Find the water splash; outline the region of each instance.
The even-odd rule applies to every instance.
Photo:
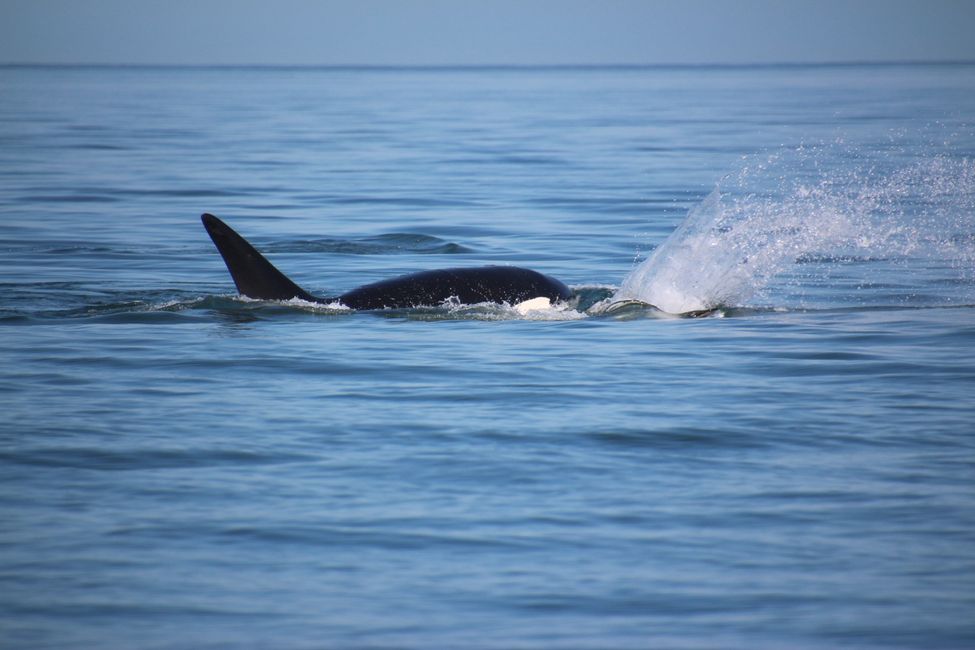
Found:
[[[744,304],[785,270],[802,261],[861,258],[889,260],[905,272],[935,262],[970,278],[975,268],[975,159],[942,154],[915,160],[893,146],[868,155],[837,143],[826,146],[797,148],[755,162],[747,160],[740,171],[725,178],[687,217],[673,234],[627,277],[611,300],[639,300],[673,313]]]

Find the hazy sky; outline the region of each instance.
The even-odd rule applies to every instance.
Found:
[[[912,60],[975,60],[975,0],[316,0],[0,0],[0,63],[303,64],[561,64],[810,62]]]

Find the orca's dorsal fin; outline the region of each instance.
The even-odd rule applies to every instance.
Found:
[[[313,302],[321,301],[302,289],[277,269],[248,242],[231,228],[212,214],[204,213],[201,218],[204,226],[223,258],[240,294],[246,297],[263,300],[288,300],[296,298]]]

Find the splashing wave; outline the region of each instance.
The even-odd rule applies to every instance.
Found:
[[[836,144],[823,147],[802,147],[755,162],[748,161],[737,174],[729,175],[691,212],[677,230],[624,280],[613,301],[638,300],[675,313],[743,304],[784,270],[801,260],[867,257],[895,260],[906,271],[933,261],[969,276],[975,266],[975,160],[945,155],[905,163],[902,155],[864,155]]]

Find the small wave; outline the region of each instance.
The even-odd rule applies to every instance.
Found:
[[[636,211],[645,209],[649,201],[636,201],[632,199],[607,196],[591,197],[580,197],[551,196],[531,199],[526,202],[540,207],[564,210],[571,212],[576,212],[583,216],[595,213],[618,215],[631,215]],[[589,223],[588,218],[583,223]]]
[[[187,198],[235,198],[242,194],[246,194],[255,190],[247,190],[240,188],[224,189],[206,188],[184,188],[180,189],[162,188],[154,188],[152,189],[130,189],[120,190],[120,194],[145,197],[164,197]]]
[[[318,204],[344,205],[353,206],[365,205],[384,206],[392,206],[410,208],[470,208],[479,206],[476,202],[467,200],[408,196],[354,195],[311,194],[301,197],[306,200]]]
[[[129,147],[105,143],[91,142],[87,142],[85,143],[81,143],[62,145],[58,145],[58,148],[66,148],[82,150],[97,151],[125,151],[129,149]]]
[[[564,158],[553,156],[537,154],[505,154],[492,157],[495,161],[507,165],[512,164],[519,165],[542,166],[567,166],[570,164],[568,160]]]
[[[768,446],[767,438],[745,431],[730,431],[724,427],[709,428],[685,426],[670,429],[652,430],[613,429],[585,434],[594,442],[602,446],[620,447],[625,449],[642,448],[662,450],[723,449],[755,449]]]
[[[217,309],[230,307],[235,301],[219,297],[203,297],[196,294],[190,296],[182,292],[165,290],[136,293],[121,291],[94,291],[73,283],[40,283],[30,286],[16,286],[8,292],[16,302],[26,303],[30,306],[5,310],[0,318],[0,322],[11,324],[27,322],[41,324],[83,319],[95,322],[120,323],[144,323],[177,322],[200,319],[201,315],[188,312],[201,309]]]
[[[255,465],[294,462],[304,458],[291,454],[255,452],[235,449],[138,449],[70,448],[60,447],[0,451],[0,459],[11,464],[113,471],[217,466],[222,465]]]
[[[390,233],[376,236],[356,239],[325,238],[308,240],[299,240],[262,244],[262,250],[269,253],[336,253],[354,255],[427,254],[463,254],[475,252],[471,248],[430,235],[403,233]]]
[[[28,195],[19,197],[18,201],[26,204],[37,203],[43,204],[48,203],[105,203],[118,202],[120,198],[103,194],[83,194],[73,193],[71,194]]]

